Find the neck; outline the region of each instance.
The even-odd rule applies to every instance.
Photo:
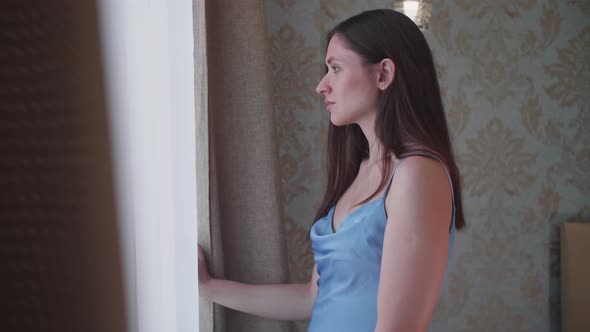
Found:
[[[367,140],[369,147],[369,155],[368,164],[371,165],[378,163],[382,160],[382,155],[384,147],[380,140],[377,138],[374,127],[374,115],[362,122],[358,123],[361,129]]]

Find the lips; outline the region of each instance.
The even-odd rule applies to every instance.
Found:
[[[326,108],[329,110],[329,108],[335,103],[330,101],[329,101],[325,101]]]

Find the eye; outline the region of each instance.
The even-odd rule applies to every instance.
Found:
[[[341,69],[339,67],[335,66],[330,66],[330,68],[331,68],[333,72],[337,72]]]

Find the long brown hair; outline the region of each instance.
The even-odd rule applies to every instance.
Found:
[[[443,106],[433,58],[427,42],[419,28],[407,16],[392,10],[381,9],[362,12],[340,23],[329,32],[327,38],[328,43],[336,34],[344,40],[347,47],[360,55],[367,64],[375,64],[386,58],[391,59],[396,66],[394,80],[380,96],[379,107],[374,126],[377,137],[384,146],[381,165],[383,174],[379,188],[358,205],[368,202],[380,192],[387,183],[388,177],[392,170],[391,153],[397,158],[401,158],[419,150],[428,150],[439,156],[448,168],[454,191],[454,200],[456,211],[455,228],[460,229],[466,226],[462,207],[460,174],[453,155],[453,150]],[[327,152],[328,156],[327,165],[328,180],[327,187],[322,203],[314,219],[316,221],[327,213],[353,182],[359,170],[361,162],[369,156],[369,148],[368,143],[360,127],[356,124],[336,126],[330,123],[328,133]]]

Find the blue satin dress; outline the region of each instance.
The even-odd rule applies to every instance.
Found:
[[[310,232],[314,257],[319,277],[317,284],[318,291],[311,317],[308,332],[374,332],[377,320],[377,300],[384,235],[387,220],[384,203],[395,173],[394,169],[383,196],[378,199],[366,203],[356,208],[342,220],[338,229],[335,233],[332,226],[334,207],[313,225]],[[455,204],[453,199],[452,219],[450,229],[449,262],[455,234]],[[429,152],[425,151],[413,153],[428,156],[437,160],[441,163],[450,182],[450,177],[446,167],[439,157]],[[401,165],[402,159],[396,166]]]

